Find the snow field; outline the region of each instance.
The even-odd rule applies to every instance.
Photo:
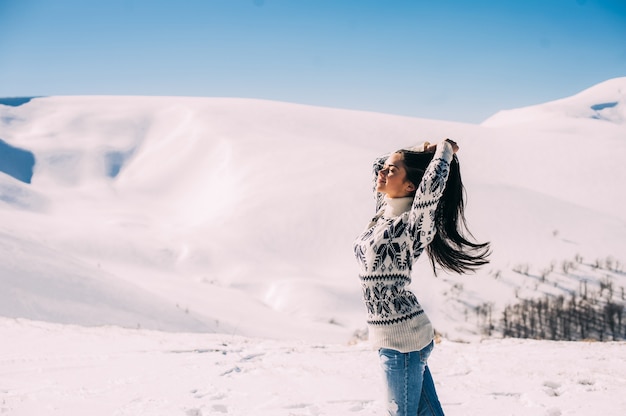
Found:
[[[272,340],[217,334],[168,333],[107,327],[90,328],[18,320],[0,319],[0,337],[5,340],[0,347],[0,413],[13,416],[86,414],[95,415],[237,415],[252,414],[272,416],[321,415],[375,416],[384,413],[383,392],[376,353],[364,343],[336,344]],[[436,346],[430,364],[441,400],[447,415],[458,416],[472,414],[499,415],[587,416],[599,412],[607,416],[620,416],[626,406],[626,343],[572,342],[494,339],[474,343],[457,343],[444,340]]]

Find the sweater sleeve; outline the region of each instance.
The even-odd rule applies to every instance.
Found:
[[[377,186],[378,174],[382,170],[387,159],[389,158],[390,154],[386,154],[379,157],[374,160],[373,164],[372,173],[373,171],[372,186],[376,204],[375,208],[377,209],[375,211],[377,214],[384,204],[384,194],[376,191]]]
[[[443,141],[438,145],[434,156],[432,160],[429,164],[417,189],[409,215],[408,224],[408,229],[414,239],[414,243],[415,253],[421,247],[427,246],[432,240],[436,232],[434,217],[437,206],[443,194],[449,173],[449,167],[454,155],[452,147],[447,141]]]

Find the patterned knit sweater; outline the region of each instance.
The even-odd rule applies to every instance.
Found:
[[[438,145],[432,161],[426,170],[414,197],[390,199],[375,191],[377,213],[366,229],[354,242],[354,250],[360,269],[359,275],[368,316],[369,339],[372,347],[393,349],[402,352],[419,351],[432,341],[434,333],[431,323],[415,296],[407,286],[411,283],[411,272],[413,264],[432,240],[435,233],[434,214],[445,187],[453,154],[452,146],[444,141]],[[375,187],[378,174],[389,155],[376,159],[373,170]]]

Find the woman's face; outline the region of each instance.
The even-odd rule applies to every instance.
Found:
[[[402,155],[398,153],[393,153],[387,160],[382,170],[379,170],[376,190],[379,192],[384,193],[390,198],[396,198],[409,196],[415,191],[415,187],[406,177],[406,171]]]

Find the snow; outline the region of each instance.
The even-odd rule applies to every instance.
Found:
[[[170,333],[105,327],[91,328],[17,320],[1,319],[0,328],[4,341],[0,346],[0,414],[21,415],[219,415],[348,415],[371,416],[385,414],[380,392],[383,388],[378,370],[376,353],[363,343],[351,345],[261,339],[225,334]],[[441,402],[447,415],[588,415],[598,413],[619,416],[626,406],[626,363],[623,343],[563,342],[494,339],[468,344],[444,341],[437,345],[430,361]]]
[[[0,106],[0,362],[0,414],[187,415],[382,415],[382,389],[376,353],[362,339],[365,317],[350,243],[373,213],[369,165],[375,156],[409,145],[451,136],[461,145],[459,155],[468,196],[467,217],[475,238],[493,242],[492,263],[470,276],[452,276],[440,271],[435,278],[425,257],[415,267],[413,288],[441,336],[430,363],[446,415],[527,415],[622,415],[626,406],[626,350],[623,342],[568,342],[502,339],[498,323],[504,307],[524,299],[570,294],[588,283],[590,291],[601,292],[607,280],[612,283],[611,301],[624,304],[626,229],[623,156],[626,152],[626,77],[604,82],[574,96],[528,108],[502,111],[480,125],[474,125],[248,99],[167,97],[41,97],[28,100],[2,100]],[[489,337],[484,316],[476,312],[489,305],[497,325]]]
[[[504,110],[497,113],[483,122],[482,126],[492,126],[544,122],[554,122],[562,124],[561,118],[580,119],[597,119],[619,124],[626,122],[626,87],[624,83],[624,78],[613,78],[585,90],[573,96],[547,103],[511,110]]]

